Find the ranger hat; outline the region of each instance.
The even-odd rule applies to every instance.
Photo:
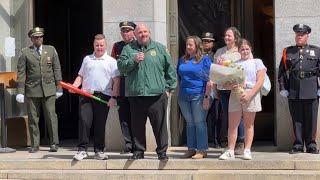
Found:
[[[128,28],[134,30],[136,26],[136,24],[132,22],[128,21],[122,21],[124,22],[120,22],[119,26],[121,30],[123,28]]]
[[[32,29],[28,32],[28,35],[30,38],[34,36],[43,36],[44,34],[44,29],[39,27],[36,27]]]
[[[201,36],[202,40],[208,40],[215,41],[213,33],[207,32],[201,34],[203,35]]]
[[[307,25],[303,24],[297,24],[293,26],[293,31],[297,33],[301,33],[308,34],[311,32],[311,28]]]

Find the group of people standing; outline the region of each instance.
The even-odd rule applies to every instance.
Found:
[[[186,40],[186,51],[184,56],[179,59],[177,67],[177,71],[179,82],[179,93],[178,102],[183,116],[186,120],[187,140],[188,151],[181,157],[187,158],[200,159],[207,156],[208,143],[207,124],[207,117],[211,118],[209,121],[213,119],[214,128],[213,143],[215,147],[221,147],[221,138],[220,131],[223,130],[229,132],[225,135],[228,139],[228,150],[218,158],[222,160],[230,159],[235,157],[234,152],[237,137],[239,138],[239,142],[244,143],[244,152],[238,152],[244,154],[244,159],[252,159],[250,150],[253,139],[253,125],[256,112],[261,111],[260,91],[266,72],[266,68],[260,59],[253,59],[251,49],[251,45],[246,39],[241,39],[239,31],[234,27],[230,27],[225,31],[224,38],[226,46],[219,49],[213,54],[212,47],[208,44],[215,40],[210,32],[204,33],[202,37],[203,43],[198,36],[189,36]],[[212,63],[221,63],[227,60],[240,65],[244,68],[245,76],[245,83],[251,84],[251,86],[242,85],[246,90],[241,96],[239,101],[235,96],[233,89],[237,87],[237,84],[219,85],[213,84],[209,78],[210,68]],[[218,116],[222,110],[222,118]],[[206,51],[202,48],[206,46]],[[211,51],[207,47],[211,47]],[[208,116],[208,109],[210,113]]]
[[[256,112],[262,111],[260,91],[263,85],[267,69],[261,60],[253,57],[251,42],[242,38],[238,30],[234,27],[228,28],[224,34],[225,46],[214,52],[214,36],[211,32],[203,33],[202,38],[195,36],[187,36],[185,53],[178,61],[176,69],[166,47],[150,38],[150,31],[147,25],[124,21],[119,24],[122,41],[116,42],[113,46],[111,56],[106,53],[107,43],[104,34],[97,34],[93,41],[94,52],[84,58],[77,76],[72,84],[108,102],[107,106],[87,97],[79,96],[79,137],[78,152],[74,155],[74,160],[82,160],[88,156],[90,129],[94,125],[94,146],[95,158],[101,160],[109,158],[104,152],[105,146],[105,127],[109,109],[118,106],[120,124],[125,143],[125,147],[121,153],[132,153],[131,160],[144,158],[144,152],[146,148],[145,125],[148,117],[152,126],[157,145],[156,151],[159,160],[167,161],[168,136],[166,114],[168,98],[179,83],[178,103],[186,123],[187,145],[188,149],[181,158],[201,159],[207,157],[208,141],[208,128],[207,121],[211,121],[213,136],[213,146],[220,149],[223,138],[227,138],[227,150],[218,158],[222,160],[234,159],[236,145],[244,147],[239,154],[243,154],[243,159],[252,160],[251,149],[254,133],[254,123]],[[57,116],[55,112],[55,100],[64,94],[58,83],[62,80],[60,64],[57,53],[53,46],[43,45],[44,29],[37,27],[28,32],[33,45],[22,50],[17,67],[18,71],[18,93],[15,99],[22,104],[26,99],[29,121],[29,129],[31,136],[31,143],[30,154],[39,151],[39,131],[38,127],[40,108],[43,107],[46,121],[49,129],[50,145],[50,151],[57,152],[59,143],[58,136]],[[298,25],[293,28],[296,33],[296,46],[290,47],[284,52],[279,71],[280,95],[289,98],[289,106],[293,121],[295,137],[292,153],[303,152],[303,145],[306,144],[307,152],[318,153],[315,140],[318,100],[320,93],[319,86],[316,81],[319,74],[319,64],[320,51],[318,47],[307,44],[307,38],[312,29],[305,25]],[[220,64],[227,60],[244,68],[245,78],[245,83],[240,85],[232,83],[215,85],[209,78],[210,68],[212,63]],[[240,97],[236,97],[234,90],[240,86],[245,89]],[[309,87],[310,91],[306,92],[300,87]]]

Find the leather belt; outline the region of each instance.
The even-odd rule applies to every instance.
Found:
[[[316,73],[312,71],[294,71],[291,73],[297,77],[302,78],[300,79],[309,78],[317,75],[316,74]]]

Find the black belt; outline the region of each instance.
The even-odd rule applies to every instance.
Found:
[[[309,78],[317,75],[316,72],[308,71],[294,71],[290,73],[294,74],[293,75],[302,79],[305,78]]]

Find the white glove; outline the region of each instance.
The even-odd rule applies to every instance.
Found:
[[[317,92],[317,96],[319,96],[320,98],[320,89],[318,89]]]
[[[56,92],[56,97],[57,99],[63,95],[63,92]]]
[[[287,90],[281,90],[280,93],[281,96],[284,97],[288,97],[289,93]]]
[[[24,95],[22,94],[17,94],[16,97],[16,101],[20,103],[24,103]]]

